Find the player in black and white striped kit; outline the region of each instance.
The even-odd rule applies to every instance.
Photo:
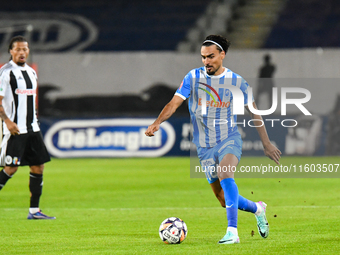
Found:
[[[29,54],[29,49],[27,40],[21,36],[12,37],[9,47],[9,52],[11,55],[11,60],[0,69],[0,116],[4,122],[3,127],[3,139],[1,145],[0,164],[5,167],[0,171],[0,191],[17,170],[19,166],[29,165],[30,169],[30,177],[29,188],[31,193],[29,213],[27,219],[55,219],[55,217],[50,217],[42,213],[39,207],[40,197],[42,193],[44,163],[50,161],[50,157],[43,141],[36,114],[37,77],[36,73],[31,67],[27,65],[26,60]]]

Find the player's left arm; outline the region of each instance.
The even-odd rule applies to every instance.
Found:
[[[253,113],[249,110],[248,106],[244,106],[249,113],[251,117],[254,121],[254,125],[256,125],[256,128],[261,140],[264,147],[264,152],[266,156],[267,156],[278,164],[280,164],[279,161],[282,153],[281,152],[277,147],[270,142],[266,129],[265,124],[261,125],[263,122],[262,116]],[[253,102],[253,106],[256,110],[257,108],[255,102]]]
[[[171,101],[166,105],[165,106],[158,117],[154,122],[154,123],[150,125],[147,129],[145,133],[146,136],[154,136],[154,132],[158,131],[160,127],[160,124],[170,118],[175,112],[179,106],[183,103],[184,99],[177,95],[174,95]]]

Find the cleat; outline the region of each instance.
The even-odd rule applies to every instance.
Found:
[[[52,220],[57,218],[55,217],[51,217],[44,214],[40,211],[38,212],[33,214],[29,213],[27,219],[47,219]]]
[[[269,225],[265,214],[267,205],[264,202],[260,201],[257,204],[261,206],[263,210],[260,215],[255,215],[257,222],[258,231],[261,237],[263,238],[267,238],[269,234]]]
[[[217,243],[222,244],[235,244],[240,243],[240,241],[239,237],[233,234],[232,232],[228,231],[227,231],[226,235]]]

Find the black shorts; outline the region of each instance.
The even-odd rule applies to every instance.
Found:
[[[37,165],[41,165],[51,160],[45,145],[43,139],[41,132],[38,132],[31,132],[24,134],[17,135],[13,136],[5,135],[3,139],[2,147],[1,152],[1,166],[24,166],[28,165],[30,166]]]

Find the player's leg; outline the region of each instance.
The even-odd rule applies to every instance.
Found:
[[[238,209],[244,211],[254,213],[258,210],[257,207],[258,207],[256,203],[243,197],[239,194],[238,197]],[[221,206],[225,208],[225,201],[224,192],[220,184],[220,181],[218,180],[214,181],[216,182],[210,183],[210,185],[215,195],[219,202],[220,202]]]
[[[39,206],[40,198],[42,193],[43,183],[43,173],[44,165],[42,164],[43,165],[31,166],[30,167],[29,190],[31,195],[30,200],[30,208],[29,210],[31,214],[34,214],[40,211]]]
[[[233,243],[238,235],[237,228],[237,224],[238,216],[236,208],[246,211],[254,213],[257,221],[257,225],[260,236],[264,238],[268,237],[269,233],[269,225],[265,214],[267,205],[261,201],[256,203],[247,199],[243,197],[238,194],[238,188],[235,182],[234,177],[234,171],[232,171],[232,168],[237,166],[238,159],[235,155],[231,154],[226,154],[223,158],[220,164],[220,169],[221,171],[217,173],[220,179],[220,184],[224,192],[227,215],[228,222],[227,234],[220,242],[220,243],[226,240],[231,240],[231,242],[225,242],[228,243]],[[229,232],[231,232],[234,236],[234,238],[230,238],[231,234]],[[223,167],[227,170],[223,171]]]
[[[43,182],[43,176],[44,164],[39,165],[31,166],[30,167],[30,172],[29,187],[31,196],[30,199],[30,204],[29,213],[27,219],[55,219],[55,217],[51,217],[46,215],[42,213],[39,206],[40,202],[40,198],[42,194]]]
[[[18,167],[13,167],[5,166],[0,172],[0,190],[4,187],[8,180],[13,176],[16,171],[17,171]]]
[[[50,161],[50,158],[45,146],[40,132],[36,132],[29,135],[28,143],[27,144],[25,154],[25,160],[30,166],[30,172],[29,187],[31,195],[30,200],[30,204],[29,213],[27,219],[55,219],[55,217],[50,217],[42,213],[39,206],[40,202],[40,198],[42,194],[43,182],[44,163]]]
[[[235,155],[228,153],[223,158],[220,162],[218,170],[218,176],[220,180],[220,184],[224,192],[226,209],[228,222],[228,226],[226,235],[218,242],[221,244],[228,244],[239,243],[239,239],[237,230],[238,210],[238,188],[235,182],[234,177],[234,172],[238,164],[238,159]]]
[[[269,231],[269,225],[265,214],[267,205],[263,202],[262,201],[256,202],[256,203],[243,197],[239,195],[239,201],[238,199],[239,204],[238,206],[240,210],[246,211],[249,212],[254,213],[257,221],[257,225],[259,234],[264,238],[268,237]]]
[[[206,176],[207,180],[211,187],[216,197],[219,201],[222,207],[225,207],[225,203],[223,191],[220,185],[219,179],[218,179],[216,170],[217,166],[215,160],[214,152],[212,148],[198,148],[198,150],[197,151],[201,166]]]
[[[254,213],[257,211],[257,207],[256,203],[243,197],[244,196],[239,195],[238,203],[238,209],[244,211]]]
[[[220,161],[225,156],[219,157],[218,153],[221,148],[227,141],[213,148],[198,148],[197,153],[198,151],[198,156],[200,160],[201,166],[205,168],[205,173],[207,180],[211,186],[215,194],[218,198],[220,200],[218,196],[220,196],[222,191],[227,194],[225,187],[224,188],[221,181],[220,187],[224,190],[219,189],[219,174],[216,168],[216,162],[220,162],[219,167],[224,163]],[[237,233],[237,202],[236,204],[236,227],[233,228],[233,230],[236,230],[236,235],[229,238],[230,230],[229,225],[235,223],[231,216],[235,216],[229,212],[231,208],[226,207],[227,211],[228,226],[227,233],[223,239],[218,243],[225,244],[238,243],[239,239]],[[220,204],[223,206],[227,205],[228,200],[225,198],[225,202]],[[236,158],[235,166],[238,164],[238,158],[234,157]],[[235,233],[235,231],[232,232]]]
[[[0,156],[0,164],[5,167],[0,171],[0,190],[1,190],[10,178],[14,175],[17,170],[19,165],[20,165],[20,159],[24,149],[20,144],[21,140],[23,140],[22,137],[18,136],[12,136],[9,134],[3,137],[3,140],[1,144],[2,146]]]
[[[218,179],[215,182],[211,183],[210,184],[210,185],[216,197],[219,201],[221,205],[221,206],[225,208],[225,202],[224,193],[222,188],[220,184],[220,182]]]

